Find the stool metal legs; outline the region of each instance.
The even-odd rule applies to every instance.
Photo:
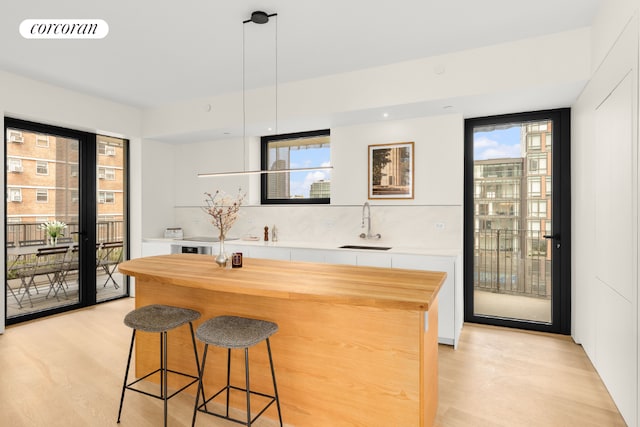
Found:
[[[280,406],[279,398],[277,389],[275,373],[269,339],[267,337],[266,341],[272,377],[274,388],[275,401],[276,403],[279,419],[280,426],[282,427],[283,425]]]
[[[160,334],[160,366],[162,367],[161,380],[160,378],[161,390],[161,396],[163,397],[164,409],[164,426],[167,426],[168,407],[167,388],[167,361],[168,357],[167,352],[167,332],[165,331]]]
[[[208,350],[208,344],[205,344],[203,355],[201,368],[199,369],[200,377],[198,383],[198,389],[196,395],[196,400],[195,407],[192,420],[192,427],[195,426],[196,417],[199,409],[199,399],[201,392],[203,395],[203,402],[204,402],[202,406],[205,406],[207,402],[206,397],[203,390],[203,381],[204,369],[206,361]],[[228,407],[228,393],[227,395],[227,409]],[[227,411],[227,417],[228,415],[228,409]],[[206,406],[205,409],[206,412]]]
[[[250,390],[249,359],[249,348],[244,348],[245,364],[245,389],[230,385],[231,357],[231,348],[227,349],[227,381],[226,386],[221,389],[207,400],[203,390],[203,380],[206,360],[209,344],[205,344],[201,368],[200,369],[200,377],[192,423],[194,427],[198,411],[202,412],[245,425],[250,427],[275,401],[277,408],[280,426],[283,426],[274,368],[271,352],[269,339],[266,337],[266,342],[274,390],[274,395],[270,395],[263,393]],[[246,408],[247,406],[246,422],[241,420],[230,417],[229,412],[230,389],[246,392]],[[226,392],[226,408],[225,415],[218,414],[207,410],[206,404],[218,397],[223,391]],[[252,418],[250,400],[251,394],[258,395],[264,397],[271,399],[258,414]],[[201,405],[199,400],[201,393],[203,398],[203,402]]]
[[[167,427],[168,411],[168,400],[185,389],[199,381],[201,374],[200,366],[193,327],[192,322],[189,323],[198,376],[196,376],[168,369],[167,336],[167,331],[160,332],[160,368],[155,370],[140,378],[128,384],[127,384],[136,333],[136,329],[133,329],[130,347],[124,379],[119,408],[117,423],[120,423],[125,393],[126,390],[134,391],[152,397],[163,400],[164,408],[164,426]],[[158,372],[160,372],[160,394],[157,395],[132,387],[137,383]],[[168,390],[167,377],[169,372],[193,379],[180,389],[169,395]],[[199,384],[198,397],[201,392],[204,400],[204,391]]]
[[[121,397],[118,414],[117,423],[120,423],[120,419],[123,406],[124,397],[127,386],[128,374],[130,369],[130,365],[131,359],[135,338],[136,331],[134,328],[132,335],[130,347],[125,374]]]

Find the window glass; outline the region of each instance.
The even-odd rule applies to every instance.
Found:
[[[118,143],[103,141],[99,141],[101,142],[98,142],[97,150],[99,155],[112,156],[116,156],[116,146],[113,145]]]
[[[49,171],[48,164],[48,162],[42,161],[37,161],[36,164],[36,174],[41,175],[48,175]]]
[[[35,136],[36,144],[36,146],[45,148],[49,147],[49,140],[48,135],[41,135],[39,134]]]
[[[101,179],[112,181],[116,179],[116,172],[114,168],[105,168],[101,167],[99,168],[98,169],[98,178]]]
[[[540,149],[541,145],[541,138],[540,134],[532,134],[528,136],[528,147],[531,151],[532,150]]]
[[[16,143],[23,143],[24,141],[23,135],[21,131],[15,130],[10,130],[12,129],[8,130],[8,138],[9,142]]]
[[[41,203],[45,203],[48,202],[48,190],[44,189],[37,189],[36,192],[36,201]]]
[[[306,169],[308,170],[276,173],[267,173],[262,175],[262,203],[268,204],[279,203],[329,203],[331,191],[331,170],[316,169],[330,166],[330,130],[322,130],[302,133],[270,136],[262,138],[262,169],[270,171],[297,169]]]
[[[529,188],[528,189],[529,196],[540,196],[541,190],[541,183],[540,178],[529,178],[528,183]]]
[[[115,202],[115,193],[113,192],[108,192],[100,191],[98,194],[98,203],[107,204],[114,204]]]
[[[11,158],[7,158],[7,170],[10,172],[16,173],[23,172],[22,160],[20,159]]]
[[[22,202],[22,192],[20,188],[9,188],[7,192],[7,201],[10,202]]]

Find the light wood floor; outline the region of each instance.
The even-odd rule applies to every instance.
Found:
[[[439,346],[439,376],[440,398],[436,423],[437,427],[504,427],[525,426],[558,427],[605,427],[626,426],[602,382],[582,348],[566,336],[525,332],[517,330],[470,324],[464,324],[458,349],[454,350],[448,346]]]
[[[437,427],[526,426],[625,426],[601,381],[580,347],[568,338],[465,324],[458,351],[448,346],[440,346],[440,402],[436,423]],[[134,299],[125,299],[46,319],[9,327],[0,338],[0,426],[115,426],[124,370],[131,330],[122,324],[123,316],[134,307]],[[120,426],[146,427],[162,425],[162,402],[134,393],[127,393]],[[171,400],[169,406],[169,426],[190,426],[193,401],[192,395],[180,394]],[[197,426],[229,426],[238,425],[199,414]],[[266,420],[259,420],[256,427],[277,425]]]

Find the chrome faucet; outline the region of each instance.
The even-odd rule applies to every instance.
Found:
[[[375,235],[371,233],[371,215],[370,204],[366,201],[363,206],[362,213],[362,220],[361,227],[364,228],[365,224],[365,217],[367,221],[367,233],[361,233],[359,237],[365,239],[370,239],[374,238],[378,239],[382,238],[380,234],[375,234]],[[364,215],[366,210],[366,216]]]

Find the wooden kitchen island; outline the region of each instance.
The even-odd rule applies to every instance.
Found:
[[[136,278],[136,307],[156,303],[180,306],[197,310],[203,314],[194,327],[210,317],[228,314],[269,320],[279,324],[279,330],[271,339],[272,348],[284,423],[291,426],[341,426],[392,427],[432,426],[438,399],[437,294],[446,277],[445,273],[410,270],[255,259],[245,258],[243,268],[224,269],[217,266],[211,255],[175,254],[134,259],[120,264],[119,271]],[[169,333],[169,368],[196,373],[188,327]],[[252,389],[269,393],[272,388],[265,343],[261,343],[250,350]],[[156,368],[158,363],[158,334],[139,333],[136,340],[136,375]],[[217,391],[225,382],[226,350],[210,347],[205,382],[206,392]],[[238,351],[232,361],[232,384],[244,386],[243,356]],[[276,410],[272,405],[263,416],[277,420]],[[232,399],[233,406],[241,408],[245,405],[238,395]],[[187,390],[195,395],[195,386]]]

